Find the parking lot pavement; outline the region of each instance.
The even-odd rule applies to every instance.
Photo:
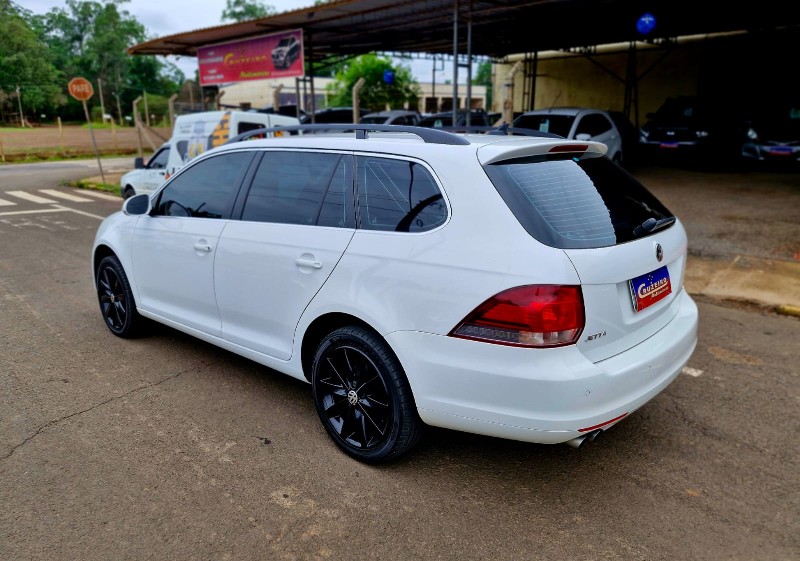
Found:
[[[689,256],[685,281],[686,291],[693,295],[701,295],[716,299],[741,301],[772,308],[781,313],[800,317],[800,262],[795,262],[738,256],[725,260]]]

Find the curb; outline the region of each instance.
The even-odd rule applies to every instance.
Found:
[[[791,305],[781,305],[776,308],[777,312],[783,315],[785,315],[800,318],[800,307]]]

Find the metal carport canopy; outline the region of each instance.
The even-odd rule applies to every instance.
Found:
[[[258,19],[181,33],[151,40],[129,48],[129,54],[196,56],[199,47],[280,31],[300,28],[304,30],[307,58],[313,60],[374,52],[452,54],[454,50],[453,21],[457,5],[460,27],[472,22],[471,54],[499,59],[510,54],[584,47],[642,39],[636,28],[637,21],[646,11],[656,17],[656,27],[647,38],[666,37],[733,31],[766,31],[800,25],[800,1],[772,1],[759,4],[688,0],[653,0],[646,2],[630,0],[404,0],[340,0]],[[460,53],[467,52],[467,33],[460,32],[458,39]]]

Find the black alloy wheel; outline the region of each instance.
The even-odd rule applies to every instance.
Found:
[[[376,334],[362,327],[352,326],[336,330],[323,339],[314,358],[312,374],[312,390],[318,414],[327,432],[338,446],[350,456],[367,463],[378,463],[394,459],[412,448],[421,436],[422,422],[418,416],[409,385],[401,366],[387,344]]]
[[[100,261],[97,271],[96,284],[99,303],[103,318],[108,328],[117,336],[126,338],[136,336],[142,319],[136,310],[135,303],[130,285],[119,260],[114,256],[109,256]]]

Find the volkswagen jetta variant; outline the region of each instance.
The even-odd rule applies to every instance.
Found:
[[[102,316],[111,333],[124,338],[141,333],[150,318],[308,383],[322,425],[338,447],[356,459],[371,463],[391,460],[412,449],[426,425],[530,442],[579,444],[610,428],[662,391],[678,374],[695,348],[698,310],[683,286],[688,240],[679,220],[630,175],[606,157],[603,144],[563,140],[552,135],[525,137],[487,134],[459,135],[434,129],[342,124],[357,133],[309,134],[226,144],[194,160],[151,195],[134,196],[99,226],[93,248],[92,268]]]

